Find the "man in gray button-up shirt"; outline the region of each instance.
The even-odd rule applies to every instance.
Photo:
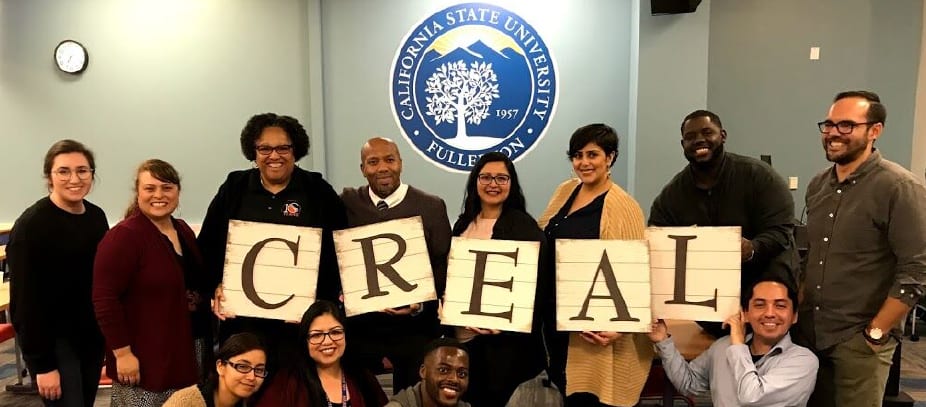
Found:
[[[802,286],[803,301],[800,305],[798,327],[802,337],[818,355],[821,365],[816,388],[810,402],[813,406],[865,406],[880,405],[903,317],[923,294],[922,286],[926,277],[926,186],[900,165],[884,159],[873,144],[882,134],[887,112],[875,93],[864,91],[850,91],[836,96],[825,121],[818,123],[827,160],[835,164],[816,176],[808,185],[806,197],[809,249]]]
[[[679,392],[689,395],[698,395],[710,391],[713,405],[718,407],[751,406],[806,406],[814,386],[818,364],[816,356],[808,349],[792,343],[788,330],[798,318],[795,309],[797,294],[783,279],[773,276],[764,276],[750,290],[744,312],[733,315],[725,323],[731,327],[731,334],[719,339],[705,352],[688,364],[675,347],[672,339],[668,338],[665,324],[661,322],[654,323],[650,337],[657,345],[666,375]],[[748,321],[754,334],[745,335],[745,325]]]

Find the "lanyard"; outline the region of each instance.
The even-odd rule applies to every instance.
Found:
[[[341,406],[348,407],[348,399],[347,401],[348,394],[348,390],[346,382],[346,374],[342,371],[341,391],[342,389],[342,399]],[[333,405],[326,395],[327,405],[329,407],[333,407]]]

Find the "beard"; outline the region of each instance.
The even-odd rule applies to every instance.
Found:
[[[841,136],[827,138],[823,140],[823,146],[827,160],[838,165],[845,165],[853,162],[861,156],[868,147],[867,138],[863,139],[845,137]],[[844,145],[841,151],[830,151],[827,147],[828,141],[835,141],[842,142]]]
[[[719,144],[710,151],[710,156],[706,159],[700,160],[695,156],[694,151],[690,152],[686,149],[684,153],[685,157],[693,168],[700,170],[706,170],[715,167],[722,159],[724,155],[724,144]]]

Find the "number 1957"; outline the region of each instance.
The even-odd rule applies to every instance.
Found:
[[[496,116],[501,119],[513,119],[518,115],[519,109],[497,109],[496,112]]]

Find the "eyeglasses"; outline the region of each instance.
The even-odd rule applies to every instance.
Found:
[[[344,339],[345,335],[343,328],[337,328],[326,332],[317,331],[309,332],[308,336],[308,340],[310,344],[317,345],[323,343],[326,336],[330,338],[334,342],[340,341]]]
[[[837,123],[828,120],[817,123],[819,129],[821,133],[827,133],[835,127],[838,133],[843,135],[847,135],[852,133],[856,127],[864,125],[871,125],[879,123],[877,122],[868,122],[858,123],[851,121],[841,121]]]
[[[500,174],[500,175],[493,176],[489,174],[479,174],[478,177],[479,183],[483,185],[487,185],[491,184],[493,180],[500,186],[508,184],[510,177],[509,175]]]
[[[229,360],[224,360],[225,363],[233,368],[238,372],[244,374],[249,373],[253,371],[255,376],[261,378],[267,378],[269,371],[264,367],[254,367],[248,364],[244,363],[236,363]]]
[[[60,168],[54,171],[55,177],[59,180],[63,181],[67,181],[71,179],[72,174],[76,174],[77,178],[80,180],[87,180],[91,178],[94,171],[93,169],[85,167],[80,167],[73,171],[69,168]]]
[[[273,146],[261,145],[256,147],[257,152],[262,155],[269,155],[275,151],[279,155],[289,155],[293,149],[293,145],[285,145]]]

